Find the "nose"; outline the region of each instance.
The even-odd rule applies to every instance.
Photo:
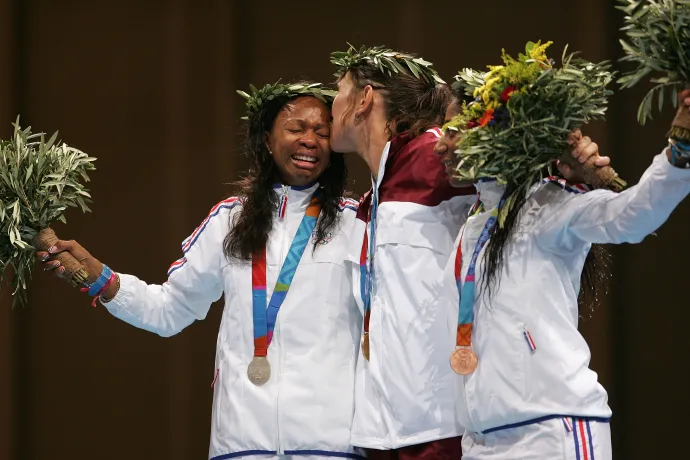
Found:
[[[434,153],[435,153],[440,156],[444,156],[448,149],[448,148],[446,144],[443,140],[443,138],[442,138],[438,140],[433,149]]]
[[[300,143],[304,146],[310,149],[313,149],[317,147],[316,136],[316,135],[313,131],[309,131],[300,139]]]

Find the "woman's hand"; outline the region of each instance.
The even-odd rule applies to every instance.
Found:
[[[576,129],[568,135],[568,143],[571,147],[571,153],[573,160],[564,158],[563,160],[558,162],[557,166],[559,170],[568,181],[576,183],[581,183],[585,182],[584,165],[592,156],[595,156],[593,163],[596,167],[602,168],[610,165],[610,158],[606,156],[600,156],[599,153],[598,145],[592,141],[590,137],[582,135],[580,129]]]
[[[54,255],[64,252],[69,252],[75,259],[81,263],[88,275],[86,281],[89,283],[96,281],[103,271],[103,265],[99,260],[95,258],[85,249],[80,244],[73,240],[69,241],[58,240],[56,244],[47,251],[37,251],[36,256],[46,271],[52,270],[56,276],[61,278],[65,268],[60,266],[60,262],[54,259]],[[118,281],[109,285],[105,292],[101,293],[102,298],[109,299],[113,299],[117,293],[119,289],[119,278],[116,278]]]
[[[39,260],[46,271],[51,270],[59,277],[64,273],[65,268],[60,266],[60,262],[52,258],[57,254],[64,252],[68,252],[78,261],[79,261],[88,273],[87,282],[92,283],[97,279],[103,270],[103,265],[100,261],[96,259],[85,249],[81,245],[75,241],[67,241],[59,240],[56,244],[48,250],[50,252],[38,251],[36,254],[37,259]]]

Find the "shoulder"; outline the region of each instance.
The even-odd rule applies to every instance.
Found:
[[[208,214],[207,219],[211,218],[217,215],[225,213],[226,214],[232,211],[241,209],[243,201],[241,197],[234,196],[223,200],[215,204],[211,209]]]
[[[426,131],[423,135],[427,135],[427,137],[434,138],[432,139],[437,140],[443,136],[443,132],[441,128],[437,126],[431,128],[427,130]]]
[[[544,229],[560,225],[561,219],[573,212],[580,212],[590,205],[591,201],[606,195],[615,193],[608,190],[596,190],[585,184],[569,182],[559,177],[546,177],[536,184],[530,190],[521,223],[527,227],[533,226]]]
[[[441,133],[440,128],[432,128],[411,140],[399,150],[387,167],[380,190],[380,202],[403,202],[414,203],[426,206],[436,206],[457,196],[475,195],[474,187],[456,188],[451,186],[440,157],[433,151]]]
[[[530,193],[530,197],[542,204],[551,203],[562,203],[571,199],[576,196],[586,194],[593,190],[591,186],[584,184],[569,182],[562,178],[555,176],[550,176],[543,179],[537,184],[534,185]]]
[[[357,219],[359,212],[358,210],[359,206],[359,202],[353,198],[341,197],[338,207],[338,211],[340,223],[344,228],[348,228]]]
[[[438,160],[438,156],[433,151],[435,145],[442,134],[441,129],[437,127],[433,127],[418,135],[413,137],[408,133],[403,133],[396,136],[390,141],[390,145],[389,156],[387,168],[407,159],[414,158],[419,159],[420,156],[427,156],[432,157]]]
[[[231,197],[215,204],[208,213],[206,217],[192,233],[189,237],[184,240],[182,244],[182,249],[185,253],[191,249],[202,235],[211,232],[213,228],[220,228],[218,224],[222,224],[224,229],[223,238],[226,231],[227,219],[223,218],[240,209],[242,205],[242,199],[239,197]]]
[[[228,221],[222,217],[227,217],[241,210],[244,201],[242,197],[235,196],[223,200],[215,204],[208,213],[206,217],[200,225],[200,227],[206,224],[221,222],[225,222]]]
[[[359,201],[351,198],[341,197],[338,208],[339,212],[352,213],[350,212],[357,213],[359,205]]]
[[[441,128],[437,127],[433,127],[410,140],[401,150],[401,154],[405,153],[409,155],[415,154],[416,155],[428,155],[433,157],[438,160],[438,156],[432,151],[437,142],[442,136]]]

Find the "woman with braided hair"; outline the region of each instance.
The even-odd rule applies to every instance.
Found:
[[[350,442],[356,352],[360,335],[361,316],[352,294],[351,274],[346,265],[349,238],[354,228],[357,203],[344,197],[347,171],[343,155],[329,149],[331,92],[315,84],[273,84],[247,94],[247,120],[246,149],[253,166],[248,176],[238,184],[240,193],[215,205],[200,226],[182,244],[183,256],[170,267],[165,285],[151,285],[131,275],[115,273],[73,241],[60,241],[47,253],[37,253],[45,266],[61,273],[54,255],[66,250],[83,263],[89,275],[87,289],[115,316],[135,326],[166,337],[176,334],[196,320],[202,320],[213,302],[224,296],[224,310],[217,343],[212,426],[209,459],[217,460],[232,458],[270,459],[365,458]]]

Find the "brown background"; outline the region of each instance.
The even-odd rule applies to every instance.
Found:
[[[75,238],[110,266],[152,282],[163,282],[168,264],[179,257],[179,244],[205,216],[212,205],[231,192],[228,186],[248,165],[239,148],[241,101],[233,91],[248,85],[304,77],[331,82],[329,52],[353,44],[381,44],[422,54],[448,79],[462,66],[478,67],[497,62],[502,47],[515,54],[526,40],[553,39],[555,56],[566,42],[592,60],[615,59],[620,53],[617,38],[622,15],[613,9],[614,0],[550,0],[436,3],[393,1],[316,2],[189,0],[148,1],[0,0],[0,138],[10,135],[13,117],[21,113],[23,123],[44,131],[60,130],[61,138],[99,158],[93,176],[94,214],[69,213],[69,227],[57,229],[64,238]],[[12,311],[7,289],[0,295],[0,459],[16,460],[81,459],[206,459],[209,435],[213,349],[222,307],[214,306],[206,320],[167,340],[116,321],[102,308],[92,309],[84,296],[40,272],[31,286],[29,307]],[[686,261],[690,203],[685,202],[655,236],[640,245],[615,247],[614,275],[607,305],[581,326],[595,354],[592,363],[610,394],[616,459],[688,458],[683,445],[689,401],[687,379],[689,342]],[[669,112],[643,129],[635,122],[635,111],[643,90],[621,92],[614,97],[608,123],[589,130],[623,176],[634,183],[663,145]],[[354,190],[360,194],[368,182],[362,161],[350,158]]]

